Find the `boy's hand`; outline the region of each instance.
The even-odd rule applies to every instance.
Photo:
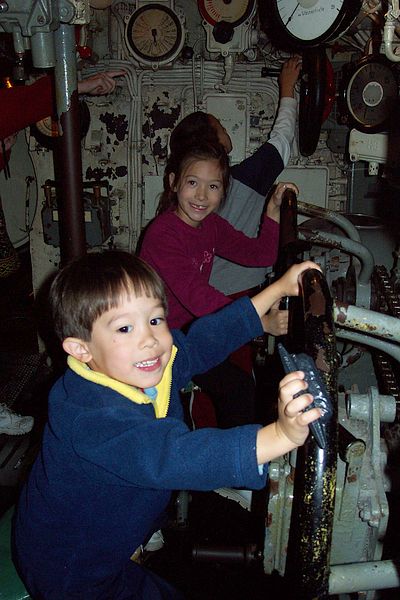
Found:
[[[288,439],[295,447],[302,445],[305,441],[309,433],[309,429],[308,425],[320,417],[322,412],[317,408],[310,409],[307,413],[302,411],[313,402],[313,398],[311,394],[303,394],[297,397],[294,397],[297,393],[305,390],[308,386],[304,379],[304,373],[301,371],[296,371],[285,376],[281,381],[279,387],[278,410],[278,419],[276,423],[276,432],[278,437],[282,437],[282,443],[286,444]]]
[[[258,465],[264,464],[281,456],[303,444],[309,433],[309,424],[322,416],[319,408],[313,408],[305,412],[302,411],[313,402],[313,395],[306,393],[294,398],[297,393],[302,392],[308,388],[302,371],[296,371],[286,375],[281,381],[279,386],[278,415],[277,421],[262,428],[258,431],[256,444]]]
[[[260,319],[263,319],[263,327],[265,324],[265,316],[272,307],[283,298],[290,296],[295,296],[299,295],[299,277],[304,270],[311,269],[315,269],[321,271],[320,267],[315,263],[311,261],[306,261],[302,263],[293,265],[283,276],[252,297],[251,301]]]
[[[297,186],[293,183],[289,182],[281,182],[277,184],[273,193],[271,196],[266,209],[266,215],[270,218],[274,220],[279,223],[280,219],[280,209],[284,192],[288,189],[292,189],[297,196],[299,194],[299,190]]]
[[[298,79],[301,70],[302,60],[301,56],[297,55],[290,58],[283,64],[280,76],[279,75],[280,97],[294,97],[294,93],[295,85]]]
[[[299,278],[301,274],[305,271],[309,269],[315,269],[321,272],[321,268],[315,263],[311,261],[304,261],[304,262],[297,264],[291,266],[284,274],[280,279],[275,282],[276,284],[280,286],[282,291],[281,295],[282,297],[289,296],[299,296]]]

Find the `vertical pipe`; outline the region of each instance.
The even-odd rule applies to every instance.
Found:
[[[57,139],[57,145],[55,159],[56,180],[59,184],[57,190],[60,232],[60,243],[61,263],[64,264],[70,260],[83,255],[86,251],[83,193],[81,148],[76,63],[75,36],[74,25],[61,24],[55,33],[56,57],[55,75],[57,111],[60,125],[60,135]]]
[[[297,598],[304,600],[322,600],[328,598],[330,549],[332,537],[336,480],[337,450],[337,362],[332,303],[327,283],[319,271],[313,269],[303,273],[301,285],[303,299],[305,352],[312,356],[324,380],[334,408],[333,418],[326,425],[327,447],[321,450],[310,435],[304,446],[298,449],[297,457],[291,525],[289,536],[286,575],[291,582]]]

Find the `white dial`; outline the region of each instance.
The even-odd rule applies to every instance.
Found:
[[[335,22],[344,3],[344,0],[277,0],[277,6],[279,15],[284,25],[293,36],[302,40],[310,40],[322,36]]]
[[[348,28],[359,12],[361,5],[361,0],[270,0],[264,5],[260,3],[260,9],[261,20],[265,22],[265,26],[270,28],[271,37],[276,37],[278,42],[285,43],[292,46],[317,46],[322,43],[335,39]]]

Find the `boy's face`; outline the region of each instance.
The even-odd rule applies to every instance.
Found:
[[[154,386],[159,383],[171,355],[172,345],[172,337],[168,328],[164,309],[160,300],[153,297],[142,296],[136,297],[132,291],[129,296],[125,294],[121,296],[121,300],[118,306],[103,313],[94,323],[90,342],[85,342],[90,356],[90,360],[85,360],[91,368],[121,382],[140,388],[146,388]]]

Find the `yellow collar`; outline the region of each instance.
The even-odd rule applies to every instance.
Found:
[[[154,402],[144,393],[138,389],[127,384],[118,381],[102,373],[91,370],[87,364],[83,363],[69,355],[67,360],[69,368],[83,378],[102,386],[110,388],[134,402],[138,404],[146,404],[153,403],[155,414],[157,418],[162,418],[166,416],[168,411],[172,381],[172,366],[178,349],[173,345],[170,359],[166,367],[160,383],[156,386],[157,396]]]

